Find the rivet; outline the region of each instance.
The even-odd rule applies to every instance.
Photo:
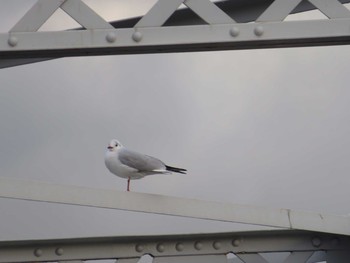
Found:
[[[316,247],[320,247],[322,243],[322,240],[318,237],[313,237],[311,241],[313,246]]]
[[[221,247],[221,243],[219,241],[215,241],[213,244],[213,248],[217,250],[219,250]]]
[[[157,251],[160,252],[164,252],[165,248],[163,244],[161,243],[160,242],[157,246]]]
[[[9,36],[8,43],[9,45],[13,47],[17,45],[18,44],[18,40],[17,37],[11,36],[10,38]]]
[[[141,32],[137,31],[138,32],[134,32],[132,36],[132,39],[136,42],[140,42],[141,41],[143,36]]]
[[[55,251],[56,255],[60,256],[63,255],[64,252],[62,248],[57,248]]]
[[[234,247],[238,247],[240,245],[241,241],[241,240],[237,238],[238,239],[234,239],[232,242],[232,244]]]
[[[106,40],[110,43],[112,43],[116,41],[116,34],[113,32],[111,32],[106,35]]]
[[[37,258],[38,257],[42,256],[43,252],[41,249],[36,249],[34,250],[34,254]]]
[[[175,247],[177,251],[183,251],[184,249],[184,245],[181,243],[177,243]]]
[[[142,252],[144,250],[144,246],[140,244],[138,244],[135,246],[135,250],[138,252]]]
[[[199,241],[195,242],[194,246],[196,250],[201,250],[203,248],[203,244]]]
[[[264,33],[264,28],[261,26],[257,26],[254,30],[255,35],[258,36],[262,36]]]
[[[239,34],[240,33],[239,28],[235,27],[234,27],[230,29],[230,35],[233,37],[237,37]]]

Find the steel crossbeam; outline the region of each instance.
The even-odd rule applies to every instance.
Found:
[[[179,235],[142,236],[107,237],[70,239],[38,240],[12,241],[0,241],[0,262],[12,263],[17,262],[46,262],[50,261],[61,262],[80,262],[93,259],[116,259],[118,263],[135,263],[144,255],[150,255],[154,258],[152,263],[167,263],[214,262],[223,263],[230,262],[263,263],[276,262],[268,259],[275,253],[285,252],[285,258],[277,262],[283,263],[305,263],[325,261],[332,263],[347,263],[350,245],[350,238],[346,236],[304,231],[256,231],[252,232],[241,232],[223,233]],[[228,258],[228,254],[233,254],[236,258]]]
[[[106,21],[80,0],[40,0],[6,33],[0,33],[0,68],[28,62],[33,60],[71,56],[110,55],[149,53],[198,51],[259,48],[273,48],[284,47],[350,44],[350,11],[343,5],[350,0],[245,0],[233,0],[214,3],[209,0],[158,0],[154,6],[142,17],[113,22]],[[82,26],[80,30],[45,32],[37,31],[59,7]],[[317,8],[329,19],[320,20],[284,21],[289,14]],[[182,3],[188,8],[184,10],[177,10]]]
[[[130,192],[123,192],[101,189],[95,189],[73,186],[53,184],[41,182],[21,180],[16,180],[3,177],[0,180],[0,197],[43,202],[83,206],[141,212],[183,217],[221,221],[266,226],[288,229],[313,231],[345,235],[350,235],[350,217],[329,215],[310,212],[296,211],[288,209],[279,209],[214,202],[196,200],[176,197]]]
[[[83,206],[108,209],[114,209],[175,216],[267,226],[285,230],[273,230],[249,232],[206,234],[195,234],[177,235],[125,237],[91,238],[56,240],[38,240],[0,241],[0,263],[25,262],[78,262],[82,263],[86,260],[99,259],[118,259],[118,263],[135,263],[144,255],[152,255],[154,263],[188,262],[267,263],[283,262],[288,263],[309,263],[327,260],[328,263],[348,263],[350,247],[350,217],[329,215],[307,212],[228,204],[148,194],[88,188],[22,180],[17,180],[1,177],[0,182],[0,198],[7,198],[41,202]],[[264,255],[265,253],[287,252],[284,261],[269,261]],[[230,253],[234,254],[236,258],[227,258]]]

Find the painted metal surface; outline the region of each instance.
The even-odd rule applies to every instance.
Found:
[[[350,43],[350,11],[343,5],[350,0],[311,0],[307,1],[297,0],[252,0],[248,1],[234,0],[215,3],[208,0],[158,0],[154,6],[142,17],[108,23],[80,0],[39,0],[9,32],[0,33],[0,68],[28,63],[32,58],[34,62],[39,58],[56,58],[68,56],[113,55],[148,53],[202,51],[269,48],[326,45],[342,45]],[[36,32],[41,26],[59,7],[82,26],[80,30],[45,32]],[[288,21],[284,20],[289,14],[317,8],[329,18],[324,20]],[[181,3],[188,7],[184,10],[177,10]]]
[[[350,11],[344,5],[348,0],[250,0],[222,1],[215,4],[208,0],[160,0],[142,17],[108,23],[81,0],[38,0],[30,10],[7,32],[0,33],[0,68],[41,61],[67,56],[110,55],[168,52],[179,52],[290,47],[299,46],[338,45],[350,43]],[[307,263],[325,261],[332,263],[344,263],[350,260],[350,217],[319,214],[317,213],[209,202],[164,196],[103,190],[0,178],[0,197],[43,202],[56,203],[133,211],[268,226],[291,230],[287,231],[275,231],[182,235],[92,238],[61,240],[0,241],[0,262],[45,262],[49,261],[78,263],[94,259],[111,259],[126,263],[138,262],[141,256],[151,254],[156,262],[244,262],[248,263],[277,262],[265,258],[263,253],[280,252],[289,253],[283,263],[300,262]],[[51,32],[37,32],[59,7],[83,27],[78,30]],[[329,19],[306,21],[285,21],[286,17],[292,13],[315,9],[319,9]],[[226,259],[229,252],[237,256],[233,259]],[[183,3],[188,9],[180,10],[176,9]]]
[[[166,215],[221,221],[276,227],[280,228],[305,230],[339,234],[350,235],[350,217],[321,214],[311,212],[295,211],[287,209],[278,209],[263,207],[258,207],[234,204],[203,201],[183,198],[132,192],[124,192],[100,189],[96,189],[23,180],[16,180],[3,177],[0,180],[0,197],[54,203],[123,210]]]
[[[275,262],[272,257],[264,257],[266,253],[275,252],[285,252],[287,258],[281,262],[288,263],[292,262],[305,263],[314,254],[318,255],[317,260],[327,260],[331,258],[343,259],[348,253],[350,246],[350,238],[346,236],[304,231],[257,231],[253,232],[244,232],[201,234],[149,236],[135,236],[88,238],[49,240],[35,240],[0,242],[0,262],[12,263],[17,262],[45,262],[49,261],[68,262],[72,261],[76,262],[95,259],[112,259],[127,263],[136,262],[144,255],[152,255],[154,262],[237,262],[258,263]],[[316,238],[322,239],[321,244],[315,245],[312,240]],[[234,254],[236,258],[227,259],[229,253]],[[319,254],[320,250],[326,252]]]

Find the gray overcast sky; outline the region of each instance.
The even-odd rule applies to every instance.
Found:
[[[188,175],[152,176],[132,183],[132,191],[244,204],[315,211],[345,215],[349,213],[350,127],[349,46],[235,51],[176,54],[165,54],[69,58],[0,70],[0,99],[1,141],[0,158],[1,176],[125,191],[126,181],[109,173],[103,162],[105,149],[110,139],[117,138],[128,148],[158,157],[170,165],[188,168]],[[1,239],[35,238],[180,232],[193,232],[234,230],[240,227],[232,224],[147,215],[126,212],[0,199],[1,218],[0,225]],[[1,2],[1,30],[6,33],[34,1],[7,0]],[[148,5],[132,8],[128,1],[120,1],[115,16],[109,11],[113,1],[103,1],[108,8],[101,8],[100,13],[110,20],[141,14]],[[76,26],[62,21],[59,14],[43,28]],[[155,1],[143,1],[148,4]]]

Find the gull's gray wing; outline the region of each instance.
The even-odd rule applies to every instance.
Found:
[[[151,172],[155,170],[165,170],[165,164],[161,161],[153,157],[146,155],[141,154],[124,148],[120,150],[119,155],[119,159],[122,164],[126,165],[135,169],[141,172]]]

